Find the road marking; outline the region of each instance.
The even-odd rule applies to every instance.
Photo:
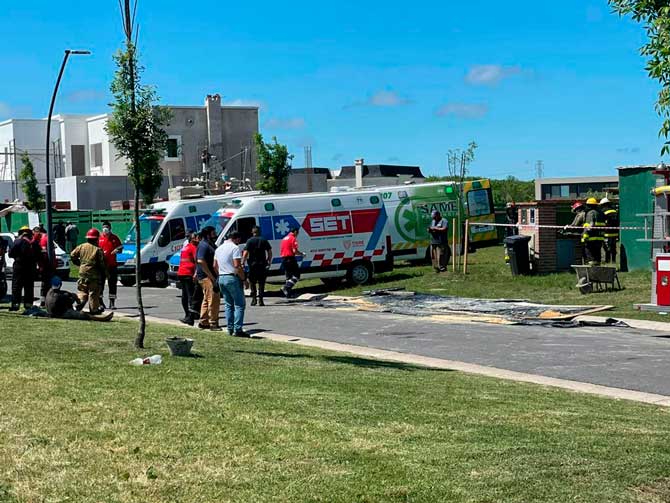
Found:
[[[625,400],[665,407],[670,407],[670,396],[662,395],[606,386],[525,373],[451,360],[435,358],[412,354],[340,343],[322,340],[277,334],[269,332],[263,332],[257,337],[273,341],[339,352],[343,352],[387,361],[391,361],[439,369],[459,371],[465,373],[519,382],[530,383],[614,399]],[[181,327],[185,329],[190,328],[178,321],[149,316],[145,319],[150,322]],[[129,314],[117,312],[117,316],[131,318]]]

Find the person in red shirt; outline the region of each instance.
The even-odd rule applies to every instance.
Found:
[[[109,288],[109,308],[113,310],[116,309],[115,303],[117,296],[117,286],[118,276],[116,255],[122,250],[122,244],[120,238],[112,232],[112,225],[108,220],[102,223],[102,233],[99,239],[98,247],[103,251],[104,260],[107,271],[107,280]],[[104,277],[101,284],[100,298],[102,302],[104,292],[105,282]]]
[[[297,236],[299,232],[299,228],[292,228],[286,236],[282,240],[280,246],[280,253],[282,260],[282,265],[286,278],[286,282],[281,291],[287,298],[291,297],[293,289],[298,282],[300,277],[300,269],[296,257],[303,255],[298,246]]]
[[[180,321],[185,324],[192,326],[194,325],[194,309],[192,305],[194,301],[196,285],[197,283],[195,278],[197,261],[197,249],[199,242],[199,237],[197,233],[191,232],[188,237],[188,242],[184,244],[180,253],[180,260],[177,275],[182,288],[181,301],[185,316]],[[199,308],[195,312],[199,317]]]
[[[46,295],[51,287],[51,281],[55,268],[52,263],[51,268],[50,266],[48,258],[48,237],[45,229],[42,225],[34,227],[33,232],[33,245],[38,256],[37,265],[41,281],[40,294],[40,307],[45,307]]]

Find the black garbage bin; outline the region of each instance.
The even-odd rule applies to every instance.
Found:
[[[513,276],[524,275],[531,275],[530,264],[529,248],[528,244],[532,236],[518,235],[513,235],[505,238],[504,242],[506,247],[510,262],[511,270]]]

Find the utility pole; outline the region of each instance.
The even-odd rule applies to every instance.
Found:
[[[309,193],[313,192],[313,178],[312,155],[312,151],[311,146],[308,145],[304,147],[305,167],[305,173],[307,177],[307,192]]]
[[[537,160],[535,165],[536,175],[536,179],[540,179],[544,178],[544,161],[540,160]]]

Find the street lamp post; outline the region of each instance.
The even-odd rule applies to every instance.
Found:
[[[47,120],[46,143],[46,183],[45,188],[46,212],[47,251],[50,265],[54,262],[54,251],[52,221],[52,198],[49,167],[50,161],[49,151],[50,145],[50,136],[52,116],[56,97],[65,67],[70,55],[89,55],[91,51],[83,50],[65,50],[64,57],[52,96]]]

